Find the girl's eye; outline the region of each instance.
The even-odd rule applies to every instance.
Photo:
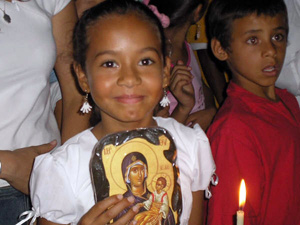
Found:
[[[258,38],[256,37],[252,37],[248,39],[247,42],[249,44],[254,45],[258,43]]]
[[[151,59],[141,59],[143,60],[139,61],[138,65],[145,66],[150,65],[154,63]]]
[[[108,61],[102,64],[103,67],[107,67],[111,68],[114,67],[118,67],[118,65],[114,62],[112,61]]]
[[[272,39],[278,42],[280,42],[284,40],[285,40],[285,36],[282,34],[277,34],[273,36]]]

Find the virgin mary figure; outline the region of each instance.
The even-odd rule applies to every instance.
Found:
[[[152,193],[147,189],[147,185],[146,181],[148,176],[148,166],[147,161],[143,154],[136,152],[132,152],[127,155],[123,159],[121,168],[122,168],[123,179],[124,179],[127,189],[127,191],[122,195],[126,198],[130,196],[134,197],[135,201],[133,205],[123,210],[114,220],[115,221],[119,219],[123,215],[130,210],[131,207],[137,204],[142,204],[149,199]],[[161,220],[156,224],[171,225],[175,224],[175,220],[173,214],[171,210],[169,210],[169,213],[166,219]],[[140,207],[139,213],[143,212],[147,210],[145,207]],[[138,224],[142,224],[142,221],[138,221]]]

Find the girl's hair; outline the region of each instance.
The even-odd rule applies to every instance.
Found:
[[[161,41],[161,49],[163,56],[163,60],[165,60],[165,38],[163,28],[160,21],[148,7],[142,3],[131,0],[107,0],[85,11],[80,19],[77,23],[74,30],[73,35],[73,45],[74,51],[73,53],[74,61],[79,64],[84,71],[86,71],[85,65],[86,59],[86,53],[89,46],[88,29],[94,25],[102,18],[106,18],[111,15],[118,15],[135,14],[141,18],[139,19],[149,22],[149,26],[157,32]]]
[[[153,5],[157,7],[158,11],[166,15],[170,18],[170,23],[169,28],[173,27],[180,26],[186,23],[188,19],[192,16],[195,9],[201,4],[202,6],[201,10],[199,14],[199,18],[201,18],[205,12],[207,8],[208,4],[208,0],[150,0],[149,5]],[[198,21],[193,21],[196,22]]]
[[[273,17],[280,13],[282,13],[285,18],[286,22],[286,27],[288,28],[287,10],[285,4],[283,0],[219,0],[213,0],[209,8],[206,18],[206,25],[208,37],[210,39],[215,38],[220,41],[221,45],[224,49],[229,49],[231,40],[232,30],[232,25],[235,19],[239,19],[254,13],[259,16],[264,15]]]

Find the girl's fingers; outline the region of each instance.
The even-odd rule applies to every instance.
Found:
[[[170,79],[170,84],[168,85],[172,86],[173,85],[177,85],[175,84],[181,81],[186,81],[188,83],[192,83],[192,79],[189,79],[191,78],[183,74],[179,74],[181,75],[176,75],[176,76]]]
[[[90,211],[93,211],[90,213],[100,215],[108,208],[118,203],[123,199],[123,195],[113,195],[115,196],[111,196],[101,201],[96,203],[94,207],[92,207]]]
[[[192,91],[193,88],[192,83],[186,80],[180,80],[177,82],[175,82],[170,85],[170,91],[173,93],[174,92],[178,93],[176,92],[181,92],[187,89],[188,89]]]
[[[107,210],[100,215],[99,216],[95,221],[95,224],[105,224],[112,220],[113,219],[120,213],[125,209],[134,203],[134,198],[135,197],[131,196],[127,198],[124,198],[120,201],[115,204],[111,207],[109,206]],[[129,213],[129,217],[131,218],[131,214],[133,213]],[[126,213],[124,216],[127,215]],[[118,222],[120,220],[119,218]],[[127,218],[126,216],[125,218]],[[119,224],[121,224],[120,222]]]
[[[134,206],[124,215],[114,223],[112,224],[117,225],[122,225],[127,224],[130,220],[131,222],[129,223],[132,225],[136,224],[136,221],[131,221],[137,213],[138,213],[140,208],[144,206],[138,205],[136,205]]]
[[[178,69],[174,70],[174,68],[171,73],[171,79],[179,75],[183,74],[187,76],[191,79],[193,79],[193,75],[191,74],[189,70],[182,69]]]
[[[185,74],[176,74],[176,76],[170,78],[170,83],[173,83],[177,81],[178,80],[184,79],[190,82],[192,82],[192,78],[189,76]]]
[[[96,224],[95,221],[99,219],[102,214],[110,207],[116,204],[122,200],[124,196],[120,195],[113,195],[115,196],[111,196],[101,201],[96,203],[81,219],[79,223],[81,225],[92,224]],[[105,223],[98,223],[99,225],[102,224],[106,224],[107,222]]]

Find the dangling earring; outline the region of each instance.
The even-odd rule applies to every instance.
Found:
[[[82,106],[80,109],[81,112],[84,113],[89,113],[91,111],[92,107],[89,103],[88,100],[88,93],[86,93],[86,94],[83,105]]]
[[[195,40],[198,40],[200,38],[201,32],[201,25],[199,24],[197,24],[196,35],[195,36]]]
[[[160,100],[160,104],[162,107],[166,107],[169,106],[170,102],[169,98],[168,98],[166,89],[164,89],[164,95],[161,101]]]

